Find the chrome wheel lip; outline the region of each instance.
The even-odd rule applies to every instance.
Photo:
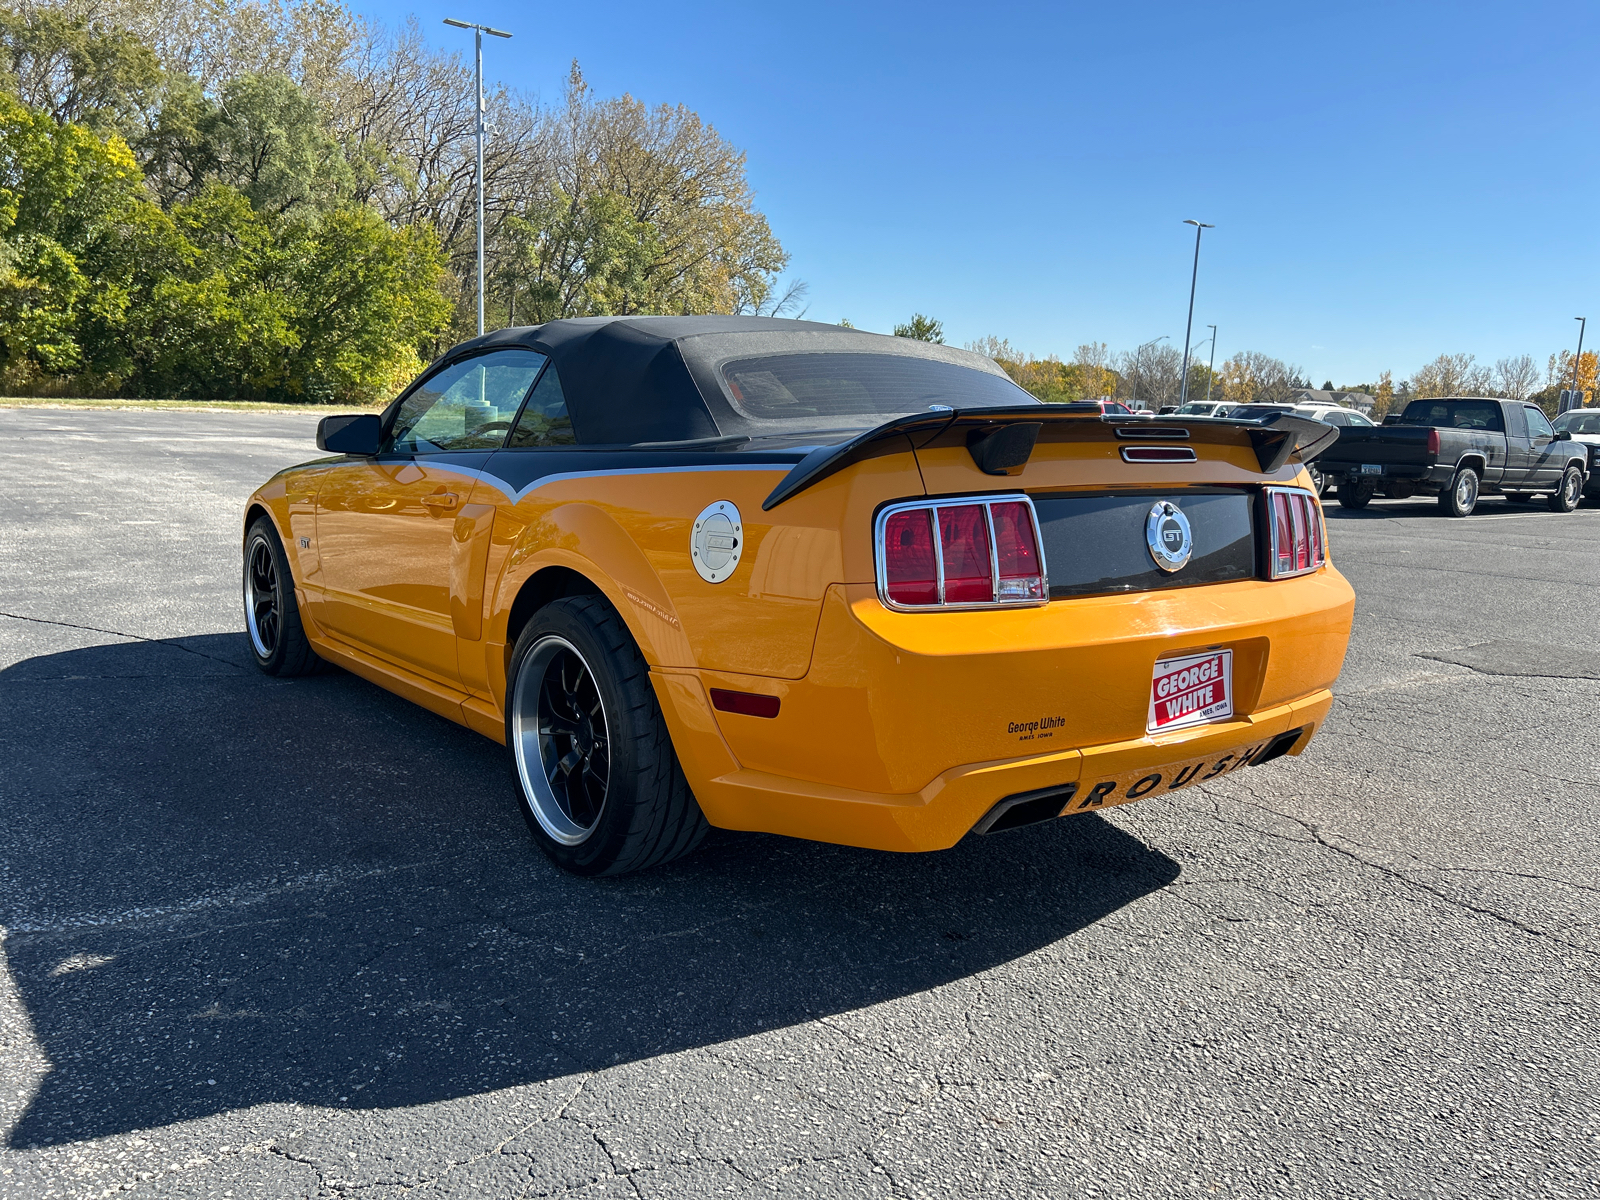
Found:
[[[1455,492],[1455,498],[1458,506],[1464,509],[1468,508],[1474,504],[1477,496],[1477,484],[1475,476],[1469,472],[1463,472],[1456,485]]]
[[[599,705],[599,723],[609,751],[609,722],[594,670],[579,649],[560,635],[548,634],[538,640],[522,661],[511,693],[511,738],[520,785],[529,808],[545,833],[562,846],[575,847],[586,841],[596,831],[610,797],[609,760],[606,787],[592,821],[585,826],[580,824],[562,807],[548,773],[556,768],[550,735],[539,730],[540,696],[548,669],[558,655],[568,651],[576,658],[595,689]]]
[[[263,660],[270,659],[276,648],[276,629],[264,629],[258,610],[263,604],[270,614],[282,618],[277,612],[278,604],[276,566],[265,538],[258,535],[248,541],[244,558],[243,581],[243,598],[247,628],[255,653]],[[262,559],[266,568],[266,592],[259,586],[255,577],[258,557]],[[270,633],[272,645],[267,644]]]

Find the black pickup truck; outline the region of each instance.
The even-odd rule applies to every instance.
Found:
[[[1547,493],[1551,511],[1571,512],[1581,500],[1588,470],[1587,447],[1573,441],[1570,432],[1556,432],[1537,405],[1511,400],[1455,397],[1411,401],[1402,413],[1389,415],[1382,426],[1346,428],[1316,463],[1328,480],[1337,483],[1340,505],[1354,509],[1364,508],[1375,495],[1402,499],[1418,494],[1436,494],[1442,513],[1463,518],[1472,512],[1481,494],[1504,494],[1508,499],[1524,501],[1539,493]]]

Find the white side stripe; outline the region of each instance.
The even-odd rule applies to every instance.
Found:
[[[623,468],[561,473],[542,476],[519,490],[502,478],[485,471],[443,463],[418,461],[417,465],[433,470],[453,473],[493,485],[516,504],[528,495],[550,484],[571,480],[617,476],[695,472],[748,471],[768,471],[787,474],[793,464],[740,464],[658,467]]]

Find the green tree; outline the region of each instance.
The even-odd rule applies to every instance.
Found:
[[[599,192],[575,199],[557,188],[547,200],[505,221],[495,281],[510,320],[513,313],[524,323],[536,323],[563,317],[626,313],[631,300],[648,290],[651,266],[661,257],[661,234],[653,224],[635,220],[628,198],[616,192]]]
[[[96,288],[83,263],[104,251],[104,243],[117,236],[120,223],[141,203],[138,168],[126,143],[117,134],[103,139],[78,124],[56,122],[49,114],[29,109],[14,98],[0,92],[0,257],[7,264],[0,276],[0,366],[12,386],[40,376],[61,375],[84,368],[83,348],[77,333],[85,313],[119,304],[117,294]]]
[[[194,201],[177,206],[171,215],[172,239],[153,226],[141,252],[121,341],[128,349],[129,388],[142,394],[326,402],[361,402],[386,394],[403,374],[421,365],[415,348],[438,337],[450,317],[450,305],[438,290],[444,262],[430,230],[390,228],[366,206],[348,206],[310,219],[273,221],[227,185],[212,184]]]
[[[942,322],[928,317],[921,313],[915,313],[909,323],[895,325],[893,331],[894,336],[941,344],[945,341]]]
[[[154,52],[130,32],[88,19],[85,15],[47,6],[31,6],[23,12],[0,8],[0,88],[11,91],[27,106],[43,112],[57,122],[84,125],[101,134],[116,131],[131,139],[143,130],[157,102],[163,75]]]
[[[257,210],[276,215],[331,209],[351,194],[356,179],[337,142],[324,130],[318,106],[286,75],[270,73],[241,75],[225,82],[217,102],[207,97],[193,80],[174,80],[150,131],[139,146],[154,193],[166,207],[196,199],[207,184],[218,181],[242,193]]]

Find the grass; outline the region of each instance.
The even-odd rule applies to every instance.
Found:
[[[32,397],[0,397],[0,408],[95,409],[120,410],[232,411],[313,413],[325,415],[364,409],[361,405],[284,404],[238,401],[209,401],[162,399],[123,399]],[[368,406],[375,411],[379,406]]]

